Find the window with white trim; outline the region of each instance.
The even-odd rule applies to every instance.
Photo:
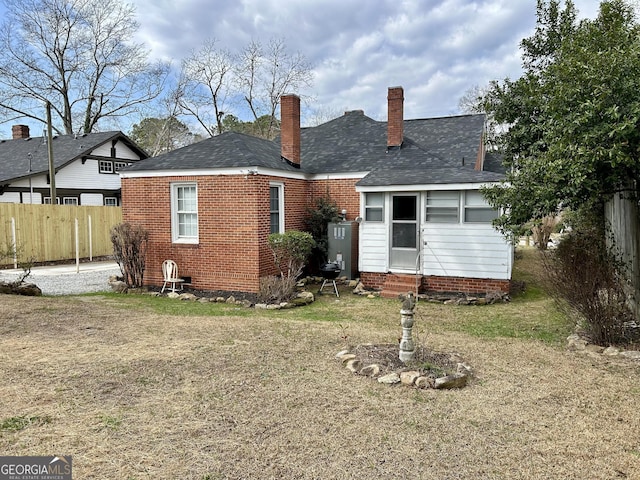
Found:
[[[382,222],[384,218],[384,193],[378,192],[376,193],[365,193],[365,221],[372,222]]]
[[[270,183],[270,233],[284,233],[284,185],[280,183]]]
[[[114,165],[112,161],[104,160],[99,160],[99,173],[114,173]]]
[[[63,197],[63,204],[66,205],[78,205],[78,198],[76,197]]]
[[[114,170],[116,173],[120,171],[121,169],[126,168],[129,164],[125,162],[117,161],[115,162],[114,163]]]
[[[117,198],[115,197],[105,197],[104,200],[104,205],[107,206],[118,206]]]
[[[172,241],[178,243],[198,243],[198,216],[197,193],[197,183],[176,183],[171,185],[172,232]]]
[[[464,206],[464,221],[467,223],[489,223],[500,215],[499,214],[498,210],[490,206],[479,190],[471,190],[469,191],[465,191],[464,196],[465,201]]]
[[[426,197],[426,214],[425,218],[427,222],[438,223],[459,223],[459,209],[460,195],[458,191],[428,191]]]
[[[44,197],[44,204],[51,204],[51,197]],[[60,197],[56,197],[56,204],[60,204]]]

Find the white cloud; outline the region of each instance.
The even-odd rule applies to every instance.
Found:
[[[298,93],[314,96],[319,109],[334,111],[349,109],[364,109],[366,114],[377,119],[386,119],[386,93],[389,86],[402,85],[405,89],[405,115],[409,118],[451,114],[456,112],[458,100],[468,88],[506,77],[516,77],[520,74],[519,41],[532,32],[535,22],[535,2],[506,0],[259,0],[183,0],[179,2],[164,0],[136,0],[141,27],[140,35],[157,57],[178,61],[208,38],[216,38],[221,46],[236,51],[253,39],[265,42],[275,36],[284,38],[290,50],[303,53],[314,65],[315,77],[313,90]],[[599,0],[575,0],[576,5],[583,15],[594,16]]]

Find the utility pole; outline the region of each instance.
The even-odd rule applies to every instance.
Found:
[[[48,153],[49,167],[50,185],[50,189],[51,203],[55,205],[57,202],[56,192],[55,177],[55,171],[53,155],[52,136],[51,106],[50,102],[48,100],[46,104],[47,126],[47,137]]]

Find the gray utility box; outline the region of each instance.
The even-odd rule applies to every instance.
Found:
[[[342,269],[340,276],[345,276],[349,279],[355,279],[358,275],[358,230],[359,224],[356,222],[341,222],[337,223],[328,223],[328,260],[331,262],[338,261]]]

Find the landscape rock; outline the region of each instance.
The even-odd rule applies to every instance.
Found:
[[[346,368],[353,373],[358,373],[360,369],[362,366],[362,362],[359,360],[355,359],[351,359],[346,362]]]
[[[340,358],[343,364],[351,360],[356,358],[356,355],[354,354],[349,353],[344,355],[343,354]]]
[[[620,351],[618,348],[611,346],[610,346],[606,348],[602,353],[607,356],[615,356],[619,355]]]
[[[399,377],[398,373],[393,372],[393,373],[388,374],[378,378],[378,382],[384,384],[393,385],[391,384],[396,384],[401,382],[400,375]]]
[[[127,293],[128,289],[128,288],[127,284],[123,281],[122,280],[118,280],[116,276],[111,276],[108,283],[111,287],[113,291],[117,293]]]
[[[197,299],[196,295],[195,295],[191,293],[183,293],[179,295],[179,299],[183,301],[196,301]]]
[[[415,381],[421,376],[419,372],[417,371],[406,371],[400,373],[400,379],[402,384],[412,386],[410,385],[414,385]]]
[[[640,360],[640,351],[635,351],[629,350],[631,351],[623,351],[618,355],[631,359],[636,360]]]
[[[577,350],[577,351],[585,349],[587,345],[587,341],[583,339],[583,338],[576,334],[573,334],[566,338],[568,343],[567,348],[570,350]]]
[[[464,375],[471,375],[472,373],[472,368],[467,364],[460,362],[458,363],[457,364],[457,368],[456,373]]]
[[[36,284],[21,282],[22,283],[6,282],[0,282],[0,293],[10,294],[14,294],[26,296],[42,296],[42,291]]]
[[[424,376],[420,376],[415,380],[414,384],[417,388],[424,389],[431,388],[434,386],[434,382],[431,378]]]
[[[176,299],[180,297],[180,294],[176,292],[169,292],[167,295],[168,298]]]
[[[468,376],[466,375],[455,373],[457,374],[448,375],[444,377],[436,378],[434,386],[437,389],[447,389],[462,388],[466,386],[468,378]]]
[[[226,303],[233,304],[235,304],[236,300],[234,296],[231,296],[226,299]]]
[[[380,374],[380,369],[379,365],[375,364],[371,364],[373,365],[369,365],[362,368],[359,373],[362,375],[372,377],[376,377]]]
[[[605,348],[601,346],[593,344],[589,344],[585,347],[585,351],[599,354],[604,352]]]

